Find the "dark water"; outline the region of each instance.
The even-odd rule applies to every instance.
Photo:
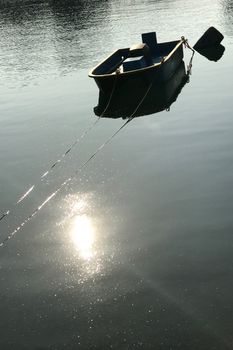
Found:
[[[0,350],[106,349],[232,349],[233,290],[233,212],[233,129],[232,106],[233,1],[222,0],[189,2],[183,0],[169,1],[57,1],[42,2],[1,6],[0,17],[0,164],[0,212],[10,209],[10,214],[0,221],[0,237],[2,242],[9,236],[0,250]],[[168,113],[164,112],[134,119],[80,171],[80,166],[123,124],[123,120],[102,119],[95,124],[93,109],[98,100],[98,89],[87,75],[89,69],[116,48],[129,46],[139,41],[141,32],[156,30],[159,40],[179,39],[184,34],[192,45],[211,24],[215,26],[226,36],[223,43],[226,49],[221,60],[214,64],[196,53],[191,78]],[[14,204],[32,185],[36,185],[32,192],[18,205]],[[62,159],[42,181],[40,177],[58,159]],[[48,203],[44,201],[65,182],[68,182]],[[76,141],[87,128],[91,129],[80,142]],[[31,219],[27,220],[41,204],[45,204]],[[67,156],[61,157],[71,145],[72,149]],[[185,50],[186,60],[190,58],[190,50]]]

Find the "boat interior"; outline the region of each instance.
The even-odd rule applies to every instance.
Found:
[[[120,49],[116,51],[108,57],[97,66],[93,70],[89,75],[110,75],[120,73],[125,73],[146,68],[152,66],[156,64],[160,64],[171,52],[175,48],[179,41],[166,42],[162,43],[157,43],[156,32],[151,32],[149,33],[142,33],[142,43],[136,44],[129,48]]]

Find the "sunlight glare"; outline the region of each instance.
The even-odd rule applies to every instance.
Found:
[[[93,257],[94,251],[93,253],[94,235],[94,228],[91,219],[86,215],[79,215],[74,218],[74,221],[72,225],[71,236],[76,248],[84,259],[90,259]]]

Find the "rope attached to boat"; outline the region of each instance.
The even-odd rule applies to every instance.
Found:
[[[189,45],[188,40],[189,39],[187,39],[183,36],[182,35],[181,39],[185,47],[186,48],[190,49],[192,51],[192,55],[190,59],[189,64],[187,66],[187,76],[189,80],[189,77],[192,73],[192,63],[195,52],[195,50]]]
[[[76,146],[81,142],[94,127],[98,122],[100,119],[106,112],[110,104],[115,91],[116,85],[116,79],[115,79],[111,93],[107,104],[104,110],[95,122],[90,125],[73,143],[55,162],[48,168],[49,169],[42,174],[41,174],[38,180],[38,183],[33,185],[28,188],[12,206],[10,209],[4,210],[0,217],[0,222],[6,217],[10,214],[11,214],[15,207],[19,205],[22,202],[35,190],[36,186],[38,186],[39,181],[42,182],[54,169],[56,167],[60,164],[63,160],[71,151]]]
[[[194,55],[195,51],[190,45],[189,46],[188,39],[183,36],[182,35],[181,39],[185,47],[189,48],[193,53]]]
[[[136,113],[141,105],[145,99],[150,90],[152,85],[153,85],[153,81],[152,81],[146,91],[144,95],[138,104],[133,112],[124,124],[102,144],[96,149],[86,161],[82,163],[80,167],[76,170],[72,176],[67,179],[51,194],[28,216],[26,218],[24,221],[22,221],[20,225],[10,233],[8,235],[0,244],[0,247],[4,247],[8,241],[28,223],[43,207],[49,203],[51,199],[55,197],[63,188],[64,187],[68,185],[85,166],[94,158],[95,158],[98,153],[109,143],[110,143],[115,136],[130,122],[132,121]],[[101,115],[103,115],[106,111],[109,106],[116,86],[116,82],[117,78],[116,77],[114,84],[112,92],[109,101]],[[28,195],[31,191],[27,193],[24,194]],[[98,120],[101,118],[99,116]],[[26,198],[26,196],[23,197]]]

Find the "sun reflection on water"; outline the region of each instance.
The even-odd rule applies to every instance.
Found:
[[[89,217],[85,214],[81,215],[79,215],[75,217],[72,224],[71,233],[72,241],[74,242],[75,246],[75,247],[80,254],[81,257],[85,259],[91,259],[94,255],[93,247],[95,238],[95,231],[94,226],[90,217]]]
[[[103,210],[99,211],[99,208],[103,208],[97,196],[93,193],[80,193],[67,195],[63,200],[63,202],[60,207],[62,211],[63,219],[58,224],[61,228],[63,235],[62,234],[65,250],[64,260],[69,261],[65,266],[67,267],[68,275],[69,273],[73,282],[74,278],[78,284],[82,284],[93,279],[97,278],[97,276],[104,276],[109,269],[112,256],[108,247],[106,239],[105,218],[103,214]]]

